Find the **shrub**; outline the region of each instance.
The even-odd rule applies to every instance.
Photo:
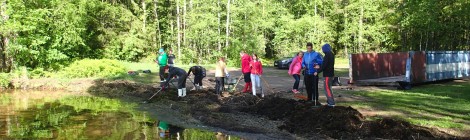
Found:
[[[10,85],[12,78],[10,74],[8,73],[0,73],[0,88],[8,88],[9,84]]]
[[[45,71],[43,68],[38,68],[33,70],[32,70],[29,75],[29,77],[35,79],[40,78],[49,77],[51,76],[50,72]]]
[[[126,73],[126,67],[120,62],[116,60],[104,59],[99,60],[91,59],[84,59],[77,61],[73,62],[70,66],[67,67],[60,73],[64,76],[70,78],[78,78],[97,77],[115,77]]]

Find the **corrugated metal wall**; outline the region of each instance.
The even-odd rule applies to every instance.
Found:
[[[350,67],[352,69],[351,74],[353,80],[373,79],[375,78],[388,77],[404,75],[406,68],[406,61],[409,56],[408,52],[398,52],[396,53],[375,53],[353,54],[350,55],[351,62]]]
[[[409,54],[412,55],[411,59],[411,75],[412,79],[411,82],[414,83],[418,83],[425,82],[426,80],[426,53],[423,51],[417,51]]]
[[[457,78],[468,77],[470,76],[470,51],[426,51],[426,81],[432,81]]]

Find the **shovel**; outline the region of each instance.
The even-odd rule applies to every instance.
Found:
[[[240,75],[239,79],[238,79],[236,84],[235,85],[232,90],[233,92],[235,90],[239,82],[243,76],[243,75],[244,74]]]
[[[162,87],[158,87],[161,88],[148,99],[142,102],[143,103],[145,104],[150,102],[151,99],[159,93],[162,92],[163,88]],[[170,83],[175,79],[169,79],[171,80],[167,83]],[[167,84],[168,86],[166,87],[169,87],[169,84]]]
[[[145,104],[150,102],[151,99],[155,96],[162,91],[163,88],[160,87],[160,89],[148,99],[142,102],[143,103]]]

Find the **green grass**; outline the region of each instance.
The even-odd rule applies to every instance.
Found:
[[[335,68],[347,68],[345,69],[349,68],[349,60],[348,58],[336,57],[335,60]]]
[[[415,87],[411,90],[404,91],[402,90],[387,90],[383,89],[367,91],[352,91],[347,93],[371,98],[371,102],[358,101],[341,103],[344,105],[350,105],[356,108],[369,109],[391,112],[399,112],[392,116],[405,120],[418,125],[445,128],[453,128],[463,130],[461,129],[470,130],[470,82],[446,82],[448,83],[433,84]]]

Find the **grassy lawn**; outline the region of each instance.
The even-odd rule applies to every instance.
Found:
[[[376,110],[388,112],[384,114],[379,114],[379,116],[389,116],[405,120],[415,124],[429,127],[450,128],[458,130],[462,130],[468,132],[470,129],[470,82],[448,82],[414,87],[412,90],[402,91],[404,90],[388,90],[382,89],[363,91],[350,91],[346,93],[366,97],[372,100],[368,102],[360,101],[339,103],[342,105],[349,105],[355,108],[370,110]]]

